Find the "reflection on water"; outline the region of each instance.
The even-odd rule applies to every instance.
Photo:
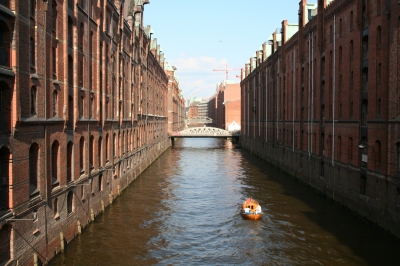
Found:
[[[72,242],[65,253],[58,256],[50,265],[251,265],[397,265],[400,260],[400,244],[398,240],[375,227],[367,224],[345,209],[325,199],[291,177],[278,171],[274,168],[234,147],[229,141],[218,139],[179,139],[173,148],[165,153],[154,163],[129,187],[123,193],[104,214],[97,217],[96,221],[87,227],[82,235]],[[242,201],[250,196],[258,200],[263,207],[264,215],[261,221],[244,220],[237,213],[237,208]]]

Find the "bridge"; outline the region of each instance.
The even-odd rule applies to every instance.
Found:
[[[235,131],[233,132],[225,130],[219,128],[209,127],[195,127],[193,128],[189,128],[182,131],[176,132],[172,132],[171,134],[171,138],[232,138],[230,137],[238,138],[240,135],[240,131]]]
[[[195,118],[190,118],[187,120],[187,124],[193,123],[198,124],[208,124],[213,123],[213,120],[211,118],[205,117],[197,117]]]

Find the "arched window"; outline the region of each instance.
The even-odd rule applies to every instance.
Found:
[[[85,172],[85,164],[84,160],[85,156],[85,149],[84,145],[85,147],[85,142],[84,137],[81,137],[80,140],[80,172],[81,174]]]
[[[67,196],[67,214],[71,214],[73,211],[73,191],[70,191]]]
[[[52,154],[51,152],[52,161],[51,159],[52,165],[52,186],[55,187],[60,185],[59,174],[59,145],[58,141],[54,141],[52,145]]]
[[[0,133],[10,133],[11,131],[11,91],[7,84],[1,81],[0,86]]]
[[[73,178],[73,173],[72,169],[73,163],[73,143],[74,142],[70,141],[67,146],[67,183],[69,183]]]
[[[39,192],[38,189],[38,173],[39,153],[39,148],[37,144],[33,143],[30,148],[29,151],[29,176],[30,192],[30,196],[35,196]]]
[[[342,141],[341,136],[338,136],[338,140],[337,147],[336,156],[337,160],[341,161],[342,152],[341,147],[342,149]]]

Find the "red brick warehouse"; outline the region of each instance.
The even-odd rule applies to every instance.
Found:
[[[126,187],[171,144],[168,134],[168,114],[173,113],[174,128],[183,127],[184,102],[177,85],[175,69],[167,64],[155,40],[151,40],[152,28],[143,26],[144,7],[149,1],[91,0],[6,0],[0,2],[0,174],[0,264],[36,265],[47,262],[73,239],[77,233],[107,207],[120,192]],[[175,97],[167,96],[170,90]]]
[[[281,29],[271,35],[242,71],[241,94],[242,128],[241,145],[295,176],[338,202],[395,234],[400,236],[400,100],[399,94],[400,34],[400,3],[394,0],[321,0],[312,4],[302,0],[299,4],[298,23],[291,24],[284,20]]]

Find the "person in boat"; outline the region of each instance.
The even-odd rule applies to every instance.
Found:
[[[260,214],[262,212],[261,207],[259,204],[256,208],[256,214]]]
[[[250,208],[247,207],[244,209],[245,213],[250,213]]]

